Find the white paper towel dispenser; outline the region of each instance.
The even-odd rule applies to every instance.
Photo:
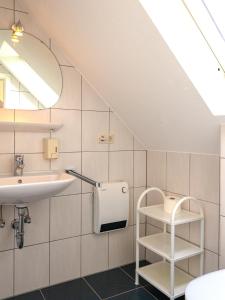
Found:
[[[121,229],[127,227],[128,223],[129,215],[129,190],[128,183],[124,182],[114,182],[110,183],[102,183],[101,186],[94,189],[94,233],[101,233]]]

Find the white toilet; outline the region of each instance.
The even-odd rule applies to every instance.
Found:
[[[185,300],[225,300],[225,268],[224,270],[220,270],[215,272],[209,273],[193,280],[187,287],[185,293]]]

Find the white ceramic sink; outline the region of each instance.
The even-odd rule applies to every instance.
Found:
[[[33,202],[39,200],[47,198],[57,194],[62,191],[72,183],[76,178],[64,172],[60,172],[58,173],[43,174],[33,175],[29,175],[9,177],[0,177],[0,205],[13,205]]]

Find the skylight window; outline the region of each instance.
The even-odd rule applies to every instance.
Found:
[[[171,1],[159,0],[155,1],[149,0],[139,0],[142,5],[172,51],[210,110],[215,115],[225,115],[225,78],[224,74],[225,68],[225,20],[223,14],[225,10],[225,5],[224,1],[218,0],[175,0]]]
[[[225,24],[221,18],[221,12],[224,12],[225,6],[224,1],[210,0],[204,0],[199,1],[187,0],[182,0],[185,6],[195,22],[197,26],[201,32],[212,52],[215,56],[219,64],[224,71],[225,69],[225,42],[224,38],[225,30]]]

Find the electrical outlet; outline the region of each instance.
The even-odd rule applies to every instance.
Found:
[[[101,135],[98,137],[98,143],[101,144],[112,144],[114,141],[114,136],[112,135],[103,135],[105,134]]]
[[[104,135],[100,135],[98,138],[98,143],[101,144],[108,144],[108,136],[103,134]]]
[[[113,144],[114,142],[114,135],[109,135],[108,138],[108,142],[109,144]]]

